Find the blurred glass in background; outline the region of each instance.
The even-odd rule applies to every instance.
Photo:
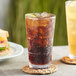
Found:
[[[8,30],[10,35],[9,40],[10,41],[18,43],[24,46],[25,47],[27,47],[26,36],[25,20],[25,15],[26,13],[35,12],[41,12],[45,11],[47,12],[56,14],[56,21],[55,32],[54,41],[54,45],[66,45],[67,43],[67,38],[66,25],[65,10],[65,1],[67,0],[0,0],[0,28]]]

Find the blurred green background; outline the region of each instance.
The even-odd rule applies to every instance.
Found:
[[[57,45],[67,45],[67,39],[66,24],[65,9],[65,1],[67,0],[11,0],[8,12],[7,11],[6,22],[5,24],[7,25],[6,28],[9,32],[10,34],[9,40],[13,42],[15,42],[24,46],[25,47],[27,47],[26,39],[26,35],[25,20],[25,14],[31,12],[42,12],[44,11],[56,14],[56,19],[55,32],[54,39],[54,43],[55,47]]]

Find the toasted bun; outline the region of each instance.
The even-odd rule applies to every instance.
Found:
[[[12,51],[7,49],[5,50],[1,52],[0,51],[0,56],[2,56],[11,55],[12,53]]]
[[[8,31],[7,31],[0,29],[0,36],[9,37],[9,35]]]

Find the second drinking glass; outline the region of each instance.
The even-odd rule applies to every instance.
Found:
[[[72,58],[76,58],[76,1],[75,0],[73,1],[67,1],[66,4],[66,16],[67,22],[67,26],[68,40],[69,48],[70,52],[69,50],[70,53],[69,56],[72,60]]]

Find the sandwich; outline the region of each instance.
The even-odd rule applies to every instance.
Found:
[[[8,31],[7,31],[0,29],[0,56],[4,56],[12,53],[9,47],[8,40],[6,39],[10,36],[9,35]]]

